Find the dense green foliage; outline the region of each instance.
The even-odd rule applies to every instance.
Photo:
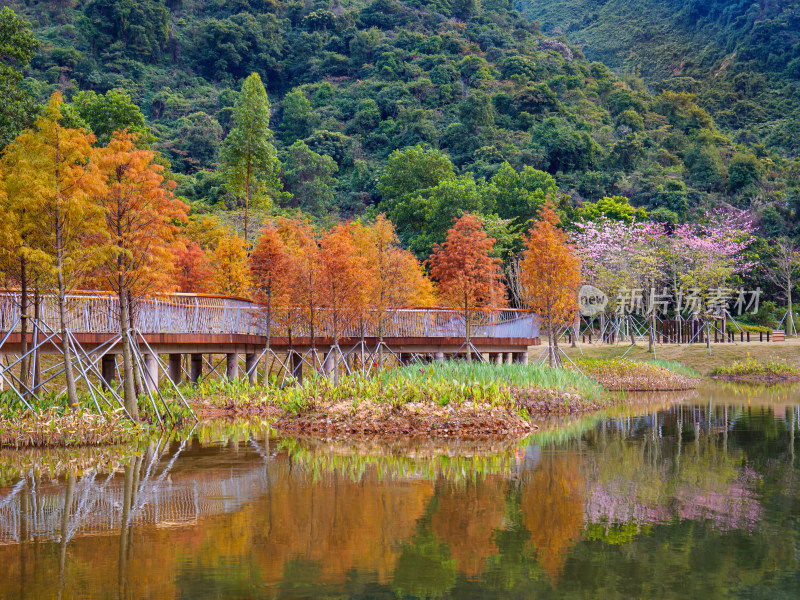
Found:
[[[301,208],[317,215],[356,215],[385,201],[406,241],[421,253],[443,237],[442,226],[463,209],[494,216],[497,227],[513,237],[556,185],[540,170],[553,176],[559,190],[575,200],[622,196],[668,220],[684,219],[718,200],[746,206],[757,193],[765,226],[772,234],[792,227],[797,190],[786,184],[793,166],[747,139],[732,140],[719,132],[708,113],[681,90],[651,96],[636,79],[620,80],[605,66],[584,60],[579,51],[543,34],[504,1],[467,3],[379,0],[340,4],[325,0],[312,3],[247,1],[229,2],[98,0],[53,3],[30,0],[10,5],[31,23],[41,46],[27,71],[26,88],[41,100],[56,88],[64,88],[68,98],[109,98],[109,102],[129,97],[140,110],[179,179],[179,192],[194,202],[232,207],[237,203],[217,172],[220,144],[229,132],[241,83],[252,71],[260,74],[272,102],[271,127],[284,170],[281,174],[285,193],[278,204]],[[407,181],[402,191],[390,183],[379,185],[382,169],[393,152],[418,145],[436,149],[430,157],[436,165],[428,180]],[[139,127],[138,116],[116,111],[121,122]],[[83,116],[103,140],[108,127]],[[428,229],[412,237],[408,232],[423,220]],[[431,166],[424,162],[418,167],[424,174]]]
[[[764,144],[795,156],[800,149],[800,4],[797,0],[605,0],[516,0],[523,13],[540,20],[545,32],[563,32],[572,43],[581,43],[587,56],[619,70],[638,71],[655,90],[667,89],[697,94],[699,104],[713,115],[717,124],[734,132],[737,140],[751,144]]]
[[[22,70],[30,61],[38,47],[38,43],[26,23],[6,6],[0,12],[0,146],[4,147],[9,143],[27,126],[31,124],[36,110],[34,98],[20,85],[23,79]]]

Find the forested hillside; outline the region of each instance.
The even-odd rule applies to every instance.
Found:
[[[233,108],[244,78],[254,71],[261,76],[271,100],[271,127],[281,163],[278,185],[262,193],[259,205],[272,211],[300,209],[318,218],[352,217],[379,208],[390,214],[405,242],[422,257],[442,238],[453,217],[467,210],[487,216],[487,227],[506,246],[519,246],[517,234],[548,194],[560,194],[562,210],[570,215],[586,201],[624,195],[659,220],[670,222],[702,218],[707,208],[721,203],[753,208],[765,234],[773,235],[795,232],[798,164],[760,144],[758,136],[727,136],[686,91],[696,91],[687,59],[678,91],[650,94],[638,78],[619,79],[604,65],[584,59],[579,50],[540,32],[539,26],[512,9],[506,0],[330,2],[147,0],[24,1],[4,3],[29,22],[40,44],[26,69],[24,85],[39,103],[59,88],[72,103],[74,116],[106,141],[116,123],[150,131],[149,144],[163,154],[178,182],[177,192],[191,202],[193,212],[235,208],[236,202],[219,168],[220,145],[230,130]],[[420,145],[394,162],[395,177],[382,177],[393,152]],[[735,112],[735,102],[719,100]],[[747,85],[756,85],[758,78],[746,77]],[[581,2],[568,4],[579,14]]]
[[[621,72],[638,70],[652,88],[697,93],[699,104],[711,113],[718,125],[733,132],[737,140],[752,144],[760,143],[791,155],[800,153],[800,1],[790,0],[516,0],[522,13],[541,21],[544,32],[564,35],[572,43],[581,44],[587,56]]]

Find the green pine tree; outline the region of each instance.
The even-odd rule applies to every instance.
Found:
[[[232,120],[233,126],[223,144],[221,155],[224,175],[231,191],[243,201],[245,213],[244,220],[244,237],[248,240],[249,218],[249,209],[254,192],[260,188],[277,189],[280,185],[278,177],[281,167],[273,140],[273,134],[269,128],[270,112],[270,103],[264,86],[258,74],[253,72],[244,82],[234,109]]]

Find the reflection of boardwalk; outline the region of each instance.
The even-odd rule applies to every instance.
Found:
[[[141,465],[140,480],[130,501],[128,524],[146,524],[160,526],[171,526],[194,523],[200,518],[235,512],[267,492],[269,485],[269,478],[264,463],[255,463],[245,468],[219,469],[188,473],[182,476],[170,476],[169,465],[159,474],[149,475],[147,465]],[[58,540],[62,538],[66,493],[64,485],[41,485],[31,478],[26,478],[0,496],[0,545],[31,540]],[[77,479],[74,484],[67,522],[67,539],[77,536],[119,532],[123,523],[126,506],[124,478],[114,474],[105,476],[90,473]]]

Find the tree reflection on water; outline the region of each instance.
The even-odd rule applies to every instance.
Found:
[[[799,412],[795,405],[740,401],[726,404],[712,398],[641,413],[622,413],[571,424],[571,435],[537,434],[521,443],[336,441],[277,439],[260,425],[214,426],[182,440],[166,440],[108,458],[96,469],[74,457],[58,456],[52,476],[45,459],[0,455],[0,597],[155,597],[398,598],[580,596],[672,597],[793,594],[798,588],[796,547],[800,539],[795,429]]]

